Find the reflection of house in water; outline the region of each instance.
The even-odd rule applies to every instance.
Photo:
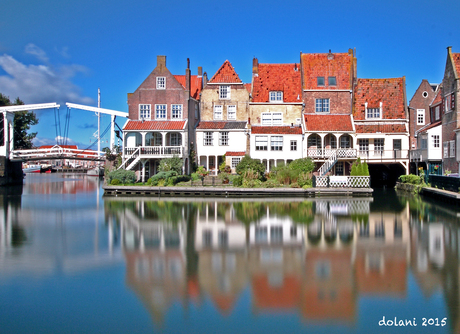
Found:
[[[290,217],[271,212],[268,205],[266,215],[256,224],[251,224],[249,232],[248,267],[253,293],[253,307],[257,312],[272,311],[295,311],[299,309],[301,301],[301,295],[304,247],[304,230],[293,223]]]
[[[246,227],[235,218],[235,212],[231,203],[219,202],[203,202],[197,212],[197,218],[195,232],[195,249],[199,255],[198,278],[201,290],[207,293],[220,311],[225,314],[229,314],[236,301],[238,296],[247,284],[246,267]]]
[[[185,300],[187,296],[186,258],[185,254],[186,232],[185,218],[176,224],[159,220],[158,217],[150,207],[155,201],[142,201],[133,202],[131,206],[127,205],[118,218],[122,227],[122,238],[127,268],[126,279],[128,284],[137,294],[151,313],[156,323],[162,323],[165,312],[175,299]]]
[[[410,239],[409,212],[408,208],[404,208],[401,212],[385,212],[371,213],[368,220],[360,223],[357,227],[357,239],[355,247],[354,263],[357,287],[360,294],[382,295],[389,296],[397,296],[401,297],[405,296],[407,288],[407,269],[410,256]]]

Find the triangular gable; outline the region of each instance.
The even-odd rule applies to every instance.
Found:
[[[209,81],[208,83],[233,83],[242,84],[242,82],[231,64],[227,59],[219,69]]]
[[[191,74],[190,85],[191,85],[190,89],[190,93],[191,97],[197,100],[199,100],[202,87],[202,76],[192,75]],[[186,84],[186,76],[184,75],[173,75],[174,77],[182,86],[185,90]]]
[[[460,76],[460,53],[452,53],[452,60],[454,64],[453,64],[456,71],[456,78],[459,78]]]

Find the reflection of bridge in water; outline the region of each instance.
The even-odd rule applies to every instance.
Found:
[[[105,152],[103,152],[85,149],[72,148],[66,147],[67,145],[59,146],[61,145],[55,145],[48,148],[44,148],[25,150],[12,150],[12,158],[15,160],[30,161],[49,160],[53,160],[72,159],[76,160],[99,161],[105,161]]]

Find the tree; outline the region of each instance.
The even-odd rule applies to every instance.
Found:
[[[247,155],[239,162],[239,163],[236,167],[236,173],[240,175],[244,175],[248,170],[252,170],[253,172],[257,174],[259,180],[263,180],[264,178],[265,168],[264,164],[259,161],[261,160],[249,158],[251,157]]]
[[[14,149],[29,149],[34,147],[32,141],[36,136],[38,132],[28,133],[31,126],[38,124],[38,120],[34,112],[25,110],[23,111],[19,111],[14,113]],[[20,105],[24,105],[24,102],[18,98],[15,99],[14,103],[11,103],[10,98],[0,93],[0,106]],[[1,128],[3,129],[3,125]]]
[[[174,171],[179,175],[183,174],[182,173],[182,168],[183,164],[182,159],[177,156],[173,156],[172,158],[167,158],[163,159],[160,161],[159,170],[163,172]]]

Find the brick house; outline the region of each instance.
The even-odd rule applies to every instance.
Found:
[[[337,175],[348,175],[351,164],[356,158],[356,151],[353,138],[355,131],[351,114],[353,87],[356,78],[357,62],[352,49],[347,53],[305,53],[301,53],[302,89],[302,95],[304,103],[303,117],[302,119],[305,125],[305,136],[306,144],[304,148],[304,156],[312,158],[319,166],[329,159],[332,159],[331,164],[332,168],[331,172]]]
[[[409,124],[410,142],[410,146],[411,150],[418,148],[417,143],[416,132],[423,128],[427,125],[431,123],[430,114],[430,106],[436,94],[436,91],[439,85],[435,84],[431,84],[424,78],[414,94],[409,103]]]
[[[460,85],[459,81],[460,77],[460,53],[452,53],[451,47],[447,47],[447,57],[445,70],[442,85],[442,136],[443,158],[443,168],[444,174],[447,170],[458,174],[459,169],[460,151],[459,153],[460,135],[460,123],[459,110],[457,103],[459,96]]]
[[[226,158],[226,164],[232,167],[234,173],[236,166],[244,155],[247,149],[247,129],[249,94],[247,87],[241,80],[231,64],[227,59],[210,80],[204,84],[201,94],[201,110],[200,121],[196,129],[197,152],[199,165],[203,166],[209,170],[213,174],[217,174],[219,165],[223,160],[224,154]]]
[[[190,173],[190,156],[191,144],[195,137],[195,129],[199,115],[199,102],[203,79],[202,74],[202,69],[198,67],[198,75],[191,75],[188,58],[185,75],[174,75],[166,68],[166,56],[157,56],[157,66],[134,92],[128,94],[129,118],[123,128],[123,167],[129,170],[135,170],[143,182],[156,173],[161,159],[177,156],[183,159],[183,173]]]
[[[408,174],[409,166],[409,129],[405,87],[405,77],[400,78],[378,79],[358,79],[354,89],[353,106],[353,113],[354,125],[356,130],[355,145],[358,149],[358,156],[367,161],[370,171],[373,170],[375,176],[380,175],[374,181],[385,181],[395,175]]]
[[[258,64],[258,58],[253,58],[253,67],[251,100],[249,104],[250,134],[250,157],[260,159],[266,166],[267,172],[272,167],[281,164],[285,164],[302,157],[303,153],[303,129],[301,120],[303,104],[302,97],[300,64]]]
[[[421,121],[422,116],[425,121],[425,125],[421,127],[414,132],[415,145],[416,149],[411,148],[410,155],[410,160],[411,164],[410,168],[412,174],[418,174],[418,167],[428,171],[429,174],[442,174],[442,149],[441,145],[442,141],[442,84],[436,86],[435,96],[430,103],[429,108],[429,112],[427,118],[425,117],[425,113],[422,113],[423,108],[419,108],[415,107],[410,109],[411,117],[417,117],[416,121],[411,118],[410,123],[414,126]],[[419,94],[421,98],[426,91],[425,89],[421,95],[419,91],[414,95]],[[414,101],[414,97],[411,101]]]

